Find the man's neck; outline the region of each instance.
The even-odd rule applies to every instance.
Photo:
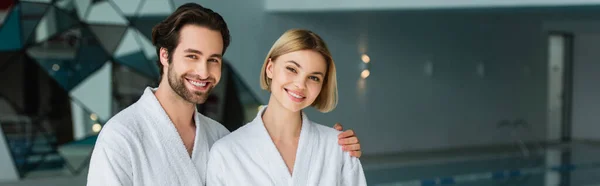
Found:
[[[193,118],[195,111],[195,105],[187,101],[182,98],[176,93],[172,89],[168,84],[168,82],[164,82],[159,84],[159,86],[154,94],[174,125],[179,126],[187,126],[194,123]]]

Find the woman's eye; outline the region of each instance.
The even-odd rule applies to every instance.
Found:
[[[298,72],[293,68],[289,67],[285,67],[288,68],[286,69],[294,73]]]

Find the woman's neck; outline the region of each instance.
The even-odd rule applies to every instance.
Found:
[[[302,122],[301,111],[294,112],[287,109],[283,107],[280,103],[276,101],[274,97],[271,97],[268,105],[262,116],[263,123],[273,141],[277,143],[278,142],[283,141],[290,142],[290,140],[295,141],[299,138],[302,126]]]

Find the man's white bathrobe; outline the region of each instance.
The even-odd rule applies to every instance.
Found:
[[[311,122],[303,112],[302,117],[302,126],[293,172],[291,176],[287,167],[265,128],[261,117],[266,107],[263,107],[253,121],[240,128],[216,142],[212,147],[208,164],[207,185],[212,186],[229,185],[233,186],[246,185],[267,186],[271,185],[282,186],[292,185],[297,186],[308,186],[323,185],[328,186],[341,185],[345,186],[366,185],[366,181],[360,161],[356,158],[343,151],[339,145],[337,136],[340,132],[332,128]]]
[[[214,142],[229,133],[227,129],[217,122],[196,112],[194,117],[196,128],[196,135],[191,159],[175,127],[153,93],[155,89],[147,88],[141,98],[136,102],[116,115],[108,121],[99,135],[92,154],[88,176],[87,185],[111,186],[126,185],[141,186],[158,185],[162,186],[169,185],[205,185],[206,167],[210,148]]]

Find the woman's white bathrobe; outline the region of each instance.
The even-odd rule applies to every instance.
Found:
[[[270,185],[277,186],[305,186],[324,185],[328,186],[341,185],[345,186],[366,185],[366,181],[360,161],[342,150],[338,143],[338,137],[339,131],[310,121],[303,112],[302,117],[302,127],[293,172],[291,176],[287,167],[265,128],[261,117],[266,107],[263,107],[253,121],[240,128],[216,142],[212,147],[208,164],[207,185],[212,186],[228,185],[232,186],[249,185],[266,186]]]

